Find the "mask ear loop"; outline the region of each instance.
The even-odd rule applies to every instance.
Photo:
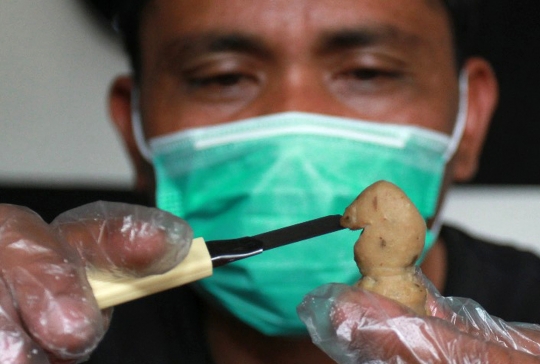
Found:
[[[132,92],[131,103],[132,130],[134,136],[135,142],[139,151],[145,160],[150,163],[152,162],[152,153],[150,148],[147,142],[145,137],[140,113],[139,96],[139,91],[137,87],[134,87]]]
[[[466,124],[467,120],[468,112],[468,74],[466,70],[461,70],[459,78],[459,102],[455,125],[446,151],[444,155],[445,162],[447,162],[452,158],[456,151],[462,138]]]
[[[468,74],[466,70],[462,70],[459,77],[459,100],[458,111],[456,117],[456,122],[446,151],[443,157],[447,163],[452,158],[456,151],[463,135],[467,120],[468,108]],[[443,224],[442,213],[439,211],[432,221],[431,226],[429,229],[436,238],[439,234]]]

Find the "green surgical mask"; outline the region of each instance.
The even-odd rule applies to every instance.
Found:
[[[248,236],[331,214],[340,214],[364,188],[379,180],[388,180],[400,186],[416,205],[426,220],[435,216],[446,163],[453,152],[461,134],[464,112],[452,136],[412,126],[370,122],[302,112],[285,112],[214,126],[192,129],[152,139],[150,149],[157,179],[157,206],[181,217],[191,225],[195,234],[209,240]],[[306,293],[321,285],[332,282],[354,284],[360,276],[353,258],[353,247],[359,233],[345,230],[286,246],[218,268],[211,277],[198,282],[199,288],[242,321],[267,335],[298,335],[308,333],[297,315],[296,307]],[[438,231],[430,229],[426,239],[425,252],[433,245]]]

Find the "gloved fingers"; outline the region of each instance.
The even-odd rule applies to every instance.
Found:
[[[299,316],[306,326],[314,343],[338,363],[345,364],[367,363],[371,360],[384,360],[385,363],[400,358],[407,362],[412,359],[409,352],[403,351],[398,358],[394,352],[398,350],[397,341],[395,335],[390,335],[383,322],[394,317],[414,317],[413,313],[408,308],[370,292],[343,284],[329,284],[320,287],[309,293],[298,307]]]
[[[450,323],[461,331],[508,348],[512,348],[520,351],[534,355],[540,355],[540,325],[523,323],[513,323],[507,322],[497,317],[489,315],[478,303],[473,300],[459,297],[443,297],[437,299],[430,304],[433,315],[442,319]]]
[[[426,363],[440,362],[455,363],[538,363],[540,359],[519,349],[502,345],[495,340],[489,340],[483,335],[478,336],[476,331],[472,333],[460,331],[458,327],[448,322],[435,317],[427,316],[420,317],[406,308],[396,303],[374,293],[359,290],[348,292],[336,306],[334,313],[331,317],[334,325],[343,326],[351,328],[350,343],[349,348],[364,353],[362,359],[367,360],[377,359],[385,362]]]
[[[446,321],[435,317],[424,316],[420,317],[406,307],[379,295],[358,288],[341,285],[332,284],[318,288],[309,294],[299,307],[299,315],[306,324],[314,342],[338,363],[364,363],[373,362],[396,363],[431,363],[435,362],[460,363],[503,363],[505,359],[523,363],[538,363],[537,358],[524,352],[508,348],[461,331],[457,327]]]
[[[47,363],[47,359],[45,353],[32,340],[23,329],[14,306],[8,289],[2,280],[0,280],[0,363],[19,364],[40,364]]]
[[[427,304],[429,315],[442,319],[450,323],[459,330],[491,342],[531,354],[536,355],[540,355],[540,325],[521,323],[510,323],[491,315],[479,304],[471,299],[456,297],[444,297],[439,293],[427,278],[424,277],[424,284],[428,289]]]
[[[50,225],[57,231],[73,246],[78,250],[87,265],[99,271],[105,271],[121,277],[125,276],[138,277],[154,274],[162,273],[172,268],[185,258],[189,251],[193,237],[193,232],[187,223],[174,215],[158,209],[121,203],[99,201],[94,203],[88,204],[66,212],[58,216]]]
[[[2,204],[0,208],[0,257],[1,277],[9,294],[3,291],[0,295],[4,301],[9,298],[17,309],[22,325],[36,343],[46,351],[59,358],[70,359],[83,357],[93,350],[104,333],[104,322],[83,270],[77,252],[59,238],[39,216],[26,208]]]

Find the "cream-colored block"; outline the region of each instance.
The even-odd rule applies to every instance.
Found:
[[[165,273],[141,278],[126,278],[106,280],[97,278],[89,272],[89,281],[100,308],[102,309],[110,307],[146,296],[175,287],[177,287],[212,275],[212,262],[205,242],[203,238],[197,238],[193,240],[191,248],[185,259],[177,266],[171,270]]]

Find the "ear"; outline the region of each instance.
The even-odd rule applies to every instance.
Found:
[[[135,188],[140,191],[147,191],[153,194],[154,182],[154,177],[152,165],[144,159],[139,150],[134,136],[132,124],[132,97],[134,82],[130,76],[120,76],[114,80],[110,88],[109,97],[109,108],[110,116],[116,128],[122,137],[126,148],[135,169],[136,177]]]
[[[461,141],[453,161],[453,176],[454,181],[460,182],[468,180],[472,178],[476,172],[482,149],[498,99],[498,85],[495,74],[489,63],[481,58],[475,57],[467,60],[464,67],[468,73],[468,104],[467,121]]]

